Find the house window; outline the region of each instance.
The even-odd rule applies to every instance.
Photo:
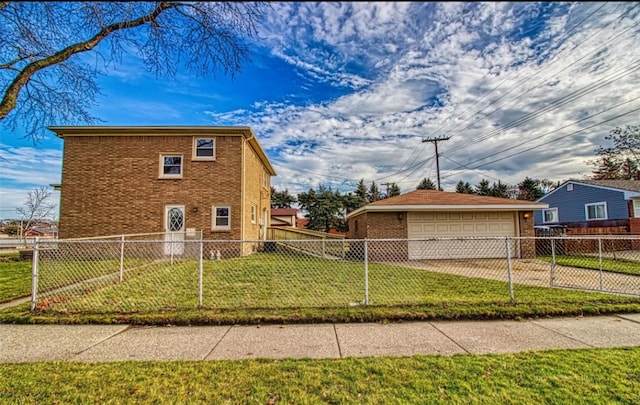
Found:
[[[634,217],[639,218],[640,218],[640,199],[633,199],[633,203]]]
[[[573,184],[568,184],[566,188],[568,192],[569,191],[573,191]]]
[[[230,206],[214,206],[212,215],[213,219],[212,228],[214,230],[230,230]]]
[[[550,208],[552,209],[547,209],[543,210],[542,214],[543,216],[543,223],[557,223],[558,221],[558,209],[556,208]]]
[[[267,172],[265,170],[263,173],[262,184],[263,188],[268,188],[269,184],[269,176]]]
[[[194,138],[193,160],[215,160],[215,138]]]
[[[182,178],[182,171],[183,173],[182,162],[183,160],[182,155],[166,154],[160,154],[160,178]]]
[[[585,204],[586,220],[598,220],[607,219],[607,207],[606,202],[598,202],[600,203]]]
[[[252,204],[251,207],[251,222],[252,224],[256,224],[257,220],[257,208],[255,204]]]

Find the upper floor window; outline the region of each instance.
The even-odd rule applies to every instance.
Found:
[[[566,189],[568,191],[573,191],[573,184],[567,184]]]
[[[598,220],[607,219],[607,207],[606,202],[598,202],[600,203],[585,204],[586,220]]]
[[[549,209],[544,209],[542,212],[543,219],[543,223],[554,223],[558,222],[558,209],[556,208],[551,208]]]
[[[269,176],[268,172],[264,171],[263,170],[262,186],[265,188],[269,188]]]
[[[215,160],[215,138],[194,138],[193,153],[193,160]]]
[[[182,164],[183,160],[182,155],[168,154],[160,154],[160,178],[182,178],[183,168]]]

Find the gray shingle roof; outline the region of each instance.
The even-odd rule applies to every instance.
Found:
[[[574,182],[605,187],[615,188],[618,189],[623,190],[640,192],[640,180],[575,180]]]

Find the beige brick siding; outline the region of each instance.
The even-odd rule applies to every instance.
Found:
[[[270,216],[270,176],[256,153],[246,140],[244,146],[244,188],[245,192],[244,205],[244,212],[243,219],[245,224],[243,240],[264,240],[264,233],[267,229]],[[259,247],[255,244],[246,244],[244,248],[253,251]],[[256,212],[255,222],[252,222],[252,205],[255,206]],[[266,223],[265,220],[263,210],[266,210]],[[263,179],[266,180],[266,186],[263,185]],[[263,227],[259,226],[263,220]]]
[[[249,149],[243,136],[228,136],[210,135],[216,139],[216,161],[192,161],[193,136],[126,136],[65,136],[62,181],[59,237],[66,238],[138,233],[165,232],[164,213],[166,204],[185,205],[185,224],[187,228],[202,229],[204,238],[220,240],[241,239],[243,214],[242,197],[242,166],[243,149]],[[182,154],[183,158],[183,177],[179,179],[160,179],[160,153]],[[226,205],[231,207],[231,231],[212,231],[212,205]],[[245,183],[245,194],[253,196],[255,187],[253,180]],[[256,164],[252,161],[246,175],[253,176]],[[250,208],[243,210],[250,216]]]

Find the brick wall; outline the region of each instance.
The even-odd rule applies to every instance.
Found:
[[[227,240],[241,238],[242,149],[245,141],[243,136],[216,136],[216,161],[192,161],[193,136],[65,136],[62,182],[59,237],[69,238],[121,234],[158,232],[165,232],[164,213],[166,204],[185,205],[185,224],[187,228],[203,229],[203,238]],[[183,177],[179,179],[160,179],[160,153],[183,154]],[[212,205],[229,205],[231,209],[231,231],[212,232]],[[250,190],[254,183],[249,182],[245,191]],[[211,135],[197,135],[202,138]]]
[[[264,167],[258,156],[246,140],[244,143],[244,188],[245,192],[243,220],[245,225],[243,239],[246,240],[263,240],[270,216],[270,176]],[[259,248],[254,244],[245,244],[245,253],[249,253]],[[252,206],[255,206],[255,220],[252,222]],[[266,187],[263,183],[263,176],[267,174],[267,182]],[[264,210],[266,210],[266,221],[263,227],[260,226],[260,221],[265,221],[265,215]]]
[[[355,216],[349,220],[349,230],[347,234],[347,239],[406,239],[408,234],[407,231],[407,217],[406,213],[402,212],[402,218],[398,220],[398,212],[393,212],[383,213],[369,212]],[[389,242],[379,243],[373,241],[368,244],[368,249],[369,259],[374,261],[401,260],[407,260],[408,256],[408,245],[406,241]],[[363,244],[354,243],[351,250],[355,253],[363,253]],[[357,228],[356,221],[358,222]]]
[[[520,237],[531,238],[535,237],[534,220],[534,216],[532,211],[523,211],[517,213],[518,216]],[[536,254],[536,248],[534,238],[529,240],[520,240],[520,258],[526,259],[531,258],[535,258]]]

